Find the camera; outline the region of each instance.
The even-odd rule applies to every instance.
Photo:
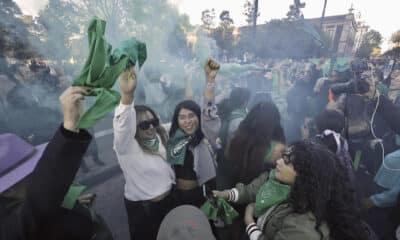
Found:
[[[344,93],[351,94],[363,94],[369,91],[369,83],[367,82],[369,75],[366,75],[362,73],[369,70],[368,62],[364,60],[355,60],[351,62],[351,70],[353,74],[353,79],[347,82],[343,83],[337,83],[332,85],[330,89],[335,95]]]

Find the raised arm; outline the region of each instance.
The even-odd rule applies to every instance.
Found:
[[[220,119],[217,114],[217,108],[214,100],[215,96],[216,80],[216,76],[220,66],[219,63],[212,59],[208,59],[204,67],[206,80],[205,85],[204,96],[204,100],[202,104],[202,128],[203,132],[214,148],[218,148],[217,140],[221,126]]]
[[[213,102],[215,97],[216,80],[216,76],[218,72],[220,67],[219,63],[214,60],[209,58],[206,63],[204,67],[206,82],[204,93],[205,100],[208,102]]]
[[[25,199],[20,210],[0,224],[0,239],[36,239],[37,232],[42,225],[52,219],[56,215],[81,163],[81,160],[89,145],[91,140],[90,134],[86,131],[82,129],[77,129],[77,125],[82,113],[82,101],[87,92],[87,88],[83,87],[69,87],[60,97],[61,109],[64,116],[64,123],[49,142],[33,172],[31,175],[30,182],[27,187]]]
[[[185,99],[188,100],[193,100],[193,93],[191,81],[192,81],[192,76],[193,68],[190,64],[186,64],[184,68],[185,76],[184,75],[185,85]]]
[[[121,94],[121,100],[120,105],[116,108],[113,122],[114,136],[114,149],[117,153],[121,153],[125,151],[131,142],[134,141],[134,137],[136,133],[136,115],[133,104],[134,94],[137,84],[136,74],[133,67],[126,69],[119,77],[119,82]]]

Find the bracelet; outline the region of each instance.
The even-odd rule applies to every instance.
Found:
[[[261,234],[262,236],[262,231],[260,229],[255,223],[253,223],[249,224],[246,228],[246,232],[249,237],[250,240],[254,240],[258,239]]]
[[[215,88],[216,85],[215,82],[207,82],[206,85],[207,90],[208,89],[212,89]]]

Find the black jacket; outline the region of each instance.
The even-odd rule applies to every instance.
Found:
[[[28,186],[25,199],[11,207],[4,206],[12,201],[4,197],[0,199],[0,240],[53,239],[91,239],[93,232],[93,227],[90,220],[77,214],[72,211],[64,209],[60,207],[80,165],[82,158],[88,147],[92,137],[88,132],[82,130],[78,133],[70,132],[61,126],[49,143],[31,176],[30,182]]]

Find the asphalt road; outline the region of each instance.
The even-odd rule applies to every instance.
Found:
[[[97,196],[94,205],[96,212],[100,214],[104,219],[112,232],[115,240],[129,240],[129,233],[123,197],[124,187],[124,179],[118,164],[116,156],[112,148],[113,139],[112,128],[112,117],[110,115],[97,123],[94,128],[95,132],[95,139],[98,147],[99,159],[106,164],[101,166],[92,161],[91,156],[86,156],[85,159],[90,171],[86,173],[80,169],[76,176],[75,181],[88,186],[89,188],[87,192],[95,193]]]

